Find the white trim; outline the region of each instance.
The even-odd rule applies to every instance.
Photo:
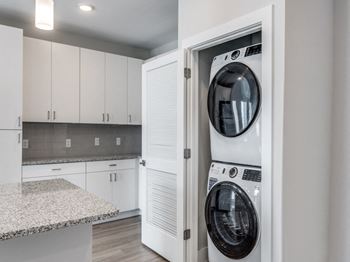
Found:
[[[178,134],[178,158],[182,157],[182,151],[185,145],[193,150],[192,159],[187,160],[187,170],[185,161],[179,161],[178,177],[179,185],[187,186],[187,192],[182,192],[178,191],[178,197],[182,203],[187,195],[187,208],[185,202],[183,207],[186,207],[187,219],[182,225],[188,224],[192,231],[191,238],[188,242],[187,247],[187,261],[198,261],[198,241],[197,237],[198,219],[198,144],[196,138],[198,134],[198,122],[196,108],[198,108],[197,57],[199,51],[227,41],[232,40],[257,31],[262,31],[262,42],[263,46],[262,61],[263,72],[262,77],[262,171],[263,178],[262,185],[262,234],[261,238],[262,244],[262,262],[269,262],[274,261],[272,255],[272,231],[277,229],[276,237],[280,232],[280,228],[272,228],[272,196],[273,182],[272,177],[273,173],[272,138],[273,113],[272,108],[273,86],[273,6],[271,5],[264,8],[228,22],[182,41],[179,54],[179,79],[183,79],[183,69],[187,63],[192,70],[192,78],[188,81],[179,81],[178,106],[178,127],[180,128]],[[183,53],[188,54],[187,58],[181,57]],[[187,135],[181,132],[185,130],[187,125]],[[186,101],[188,111],[184,108]],[[186,85],[188,92],[186,96]],[[184,184],[187,178],[187,185]],[[179,212],[181,207],[178,204]]]

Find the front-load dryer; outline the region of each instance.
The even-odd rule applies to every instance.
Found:
[[[261,98],[261,61],[262,57],[261,52],[261,44],[257,44],[223,54],[215,57],[212,63],[210,77],[210,83],[208,95],[208,112],[210,120],[210,137],[212,160],[258,166],[261,166],[261,122],[260,118]]]
[[[208,252],[209,262],[261,262],[260,224],[261,204],[261,172],[260,168],[247,166],[243,166],[213,162],[210,167],[208,185],[208,191],[205,207],[205,217],[208,234]]]

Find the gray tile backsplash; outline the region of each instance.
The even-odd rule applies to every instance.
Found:
[[[33,159],[48,158],[73,157],[98,156],[103,156],[119,154],[141,154],[141,126],[119,125],[105,125],[83,124],[30,123],[23,123],[23,139],[27,139],[29,143],[28,149],[23,149],[23,160]],[[99,137],[100,141],[100,146],[94,146],[95,137]],[[71,139],[71,147],[66,149],[66,139]],[[116,146],[116,140],[118,136],[121,140],[121,146]]]

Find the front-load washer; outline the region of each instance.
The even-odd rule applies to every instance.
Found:
[[[262,72],[261,71],[261,44],[257,44],[223,54],[215,57],[212,63],[210,77],[210,84],[208,94],[208,112],[210,120],[210,139],[212,159],[218,161],[258,166],[261,166],[261,122],[260,118],[261,98],[261,89],[260,85]]]
[[[259,167],[243,166],[232,164],[226,164],[213,162],[210,167],[208,183],[208,190],[205,207],[205,217],[208,235],[208,252],[209,262],[261,262],[260,224],[261,204],[261,170]]]

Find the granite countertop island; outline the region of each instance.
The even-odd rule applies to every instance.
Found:
[[[0,261],[41,261],[42,258],[47,261],[90,261],[91,256],[92,222],[107,219],[116,216],[118,212],[113,205],[90,193],[85,191],[63,179],[41,181],[12,184],[0,185],[0,241]],[[28,250],[23,256],[21,252],[11,252],[11,250],[21,250],[21,248]],[[80,247],[77,249],[75,243],[79,243]],[[78,258],[80,260],[72,260]]]
[[[7,240],[13,238],[25,236],[80,224],[88,223],[109,218],[116,216],[118,212],[111,204],[84,190],[83,190],[63,179],[56,179],[54,180],[48,180],[4,185],[0,185],[0,240]]]
[[[37,165],[56,164],[70,163],[81,162],[85,162],[102,161],[115,160],[134,159],[138,158],[141,154],[117,154],[119,155],[98,156],[73,157],[51,158],[42,158],[24,159],[22,163],[23,166],[30,165]]]

